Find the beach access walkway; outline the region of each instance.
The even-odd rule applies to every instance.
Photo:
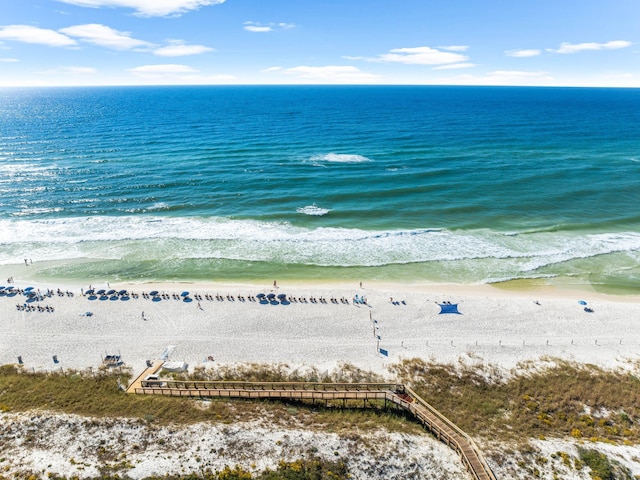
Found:
[[[127,387],[127,393],[197,398],[275,399],[281,400],[344,401],[362,400],[365,407],[368,400],[383,400],[394,404],[411,413],[430,431],[441,441],[458,452],[467,470],[474,480],[497,480],[474,441],[452,422],[408,387],[402,384],[392,383],[327,383],[305,382],[256,382],[234,381],[187,381],[164,379],[155,376],[162,366],[162,361],[155,361]]]

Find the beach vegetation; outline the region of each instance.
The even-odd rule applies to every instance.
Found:
[[[137,419],[144,424],[163,425],[173,423],[184,424],[200,422],[233,423],[267,419],[276,425],[314,428],[320,431],[328,429],[341,435],[353,431],[354,425],[361,431],[373,431],[381,428],[396,432],[419,433],[423,432],[420,426],[412,421],[409,415],[390,406],[386,409],[383,402],[368,402],[366,410],[362,408],[362,402],[350,404],[339,402],[308,403],[298,402],[213,399],[205,401],[158,396],[140,396],[127,394],[118,388],[118,382],[126,386],[131,376],[130,371],[36,372],[25,371],[13,365],[0,366],[0,403],[9,411],[18,412],[39,409],[90,417],[111,418],[124,417]],[[250,378],[254,381],[293,381],[275,367],[269,366],[245,366],[211,375],[217,379],[234,380]],[[298,372],[293,375],[297,381],[309,381]],[[316,379],[317,372],[313,371],[310,376]],[[336,381],[329,376],[329,381]]]
[[[607,455],[596,450],[578,447],[578,453],[582,463],[590,468],[590,475],[593,480],[633,480],[634,478],[631,472],[628,468],[623,466],[618,462],[609,458]]]
[[[511,439],[548,437],[584,438],[621,444],[640,444],[640,383],[637,376],[630,373],[563,361],[548,362],[546,367],[501,374],[493,367],[480,364],[440,364],[421,359],[405,359],[390,367],[398,381],[409,385],[426,400],[472,436]],[[23,411],[31,409],[45,409],[88,416],[137,418],[146,424],[187,423],[206,421],[230,423],[267,418],[283,426],[294,425],[346,433],[356,426],[361,431],[385,428],[391,431],[421,432],[421,427],[404,411],[387,407],[381,402],[367,402],[368,409],[362,409],[362,404],[298,402],[214,399],[202,401],[156,396],[129,396],[116,387],[118,383],[126,385],[132,374],[127,370],[98,370],[78,372],[29,372],[12,365],[0,366],[0,405],[3,411]],[[345,364],[330,372],[321,372],[314,368],[293,370],[286,364],[245,364],[222,366],[208,369],[198,368],[191,374],[173,374],[175,379],[196,380],[382,382],[385,378]]]
[[[640,444],[640,382],[630,373],[563,361],[548,362],[547,366],[502,373],[481,364],[439,364],[422,359],[405,359],[390,368],[397,382],[407,384],[472,437],[500,439],[503,443],[511,441],[521,455],[528,456],[541,468],[547,462],[526,442],[533,438],[569,438],[628,445]],[[0,403],[3,411],[19,412],[39,409],[79,415],[116,421],[120,417],[137,419],[141,424],[163,425],[208,422],[227,424],[266,419],[276,427],[304,428],[338,434],[347,438],[365,440],[367,432],[382,430],[417,434],[424,431],[419,423],[403,410],[375,401],[350,405],[341,402],[314,403],[298,401],[208,399],[204,401],[172,397],[127,395],[117,385],[126,385],[131,377],[129,370],[66,372],[30,372],[13,365],[0,366]],[[292,370],[286,365],[247,364],[195,370],[192,374],[172,374],[176,380],[313,381],[341,382],[354,381],[381,382],[385,379],[348,365],[331,372]],[[572,461],[576,470],[586,465],[593,471],[592,478],[625,478],[624,469],[607,458],[587,452],[574,459],[558,452],[557,456],[565,466]],[[337,462],[319,476],[293,476],[300,463],[281,468],[280,475],[250,473],[252,479],[344,478]],[[129,466],[125,459],[116,458],[114,452],[105,449],[102,459],[122,469]],[[232,469],[223,477],[188,477],[193,479],[244,478]],[[532,478],[540,469],[530,464]],[[615,477],[606,477],[608,471],[615,471]],[[338,455],[332,459],[339,463],[342,457]]]
[[[512,439],[523,438],[558,437],[590,438],[596,441],[608,441],[619,444],[640,443],[640,384],[635,376],[627,372],[608,370],[599,367],[551,359],[545,368],[527,368],[501,374],[494,368],[480,364],[468,365],[461,363],[450,365],[439,364],[422,359],[405,359],[391,367],[400,382],[409,384],[420,395],[472,436]]]
[[[314,456],[310,458],[287,462],[281,460],[276,469],[266,469],[260,472],[251,472],[239,466],[226,466],[222,469],[214,471],[208,468],[198,472],[146,477],[142,480],[346,480],[351,478],[345,463],[340,460],[327,460]],[[104,468],[97,477],[82,476],[83,480],[125,480],[129,478],[126,474],[111,472]],[[40,480],[42,476],[31,472],[13,473],[11,479],[30,480]],[[65,477],[49,472],[45,477],[49,480],[78,480],[78,476]],[[0,480],[10,480],[6,477],[0,474]]]
[[[271,382],[337,382],[348,383],[367,382],[372,383],[385,381],[383,376],[369,371],[360,369],[350,364],[344,364],[332,371],[321,372],[315,367],[298,368],[293,371],[289,365],[280,363],[274,364],[266,364],[249,363],[245,364],[219,365],[213,368],[196,367],[193,372],[177,372],[172,374],[172,378],[176,380],[228,381]]]

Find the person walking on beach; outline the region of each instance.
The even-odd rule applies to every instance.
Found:
[[[146,321],[147,319],[145,317],[144,311],[142,311],[141,317],[143,321]]]

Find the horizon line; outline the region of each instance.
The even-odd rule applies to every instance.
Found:
[[[352,83],[260,83],[213,83],[209,84],[195,83],[191,84],[175,83],[158,84],[150,83],[131,84],[123,83],[117,83],[113,84],[73,84],[51,85],[0,85],[0,89],[12,89],[49,88],[85,88],[126,87],[284,87],[403,87],[464,87],[513,88],[586,88],[621,89],[638,89],[640,86],[600,85],[529,85],[477,84],[416,84],[402,83],[372,84],[364,83],[360,84]]]

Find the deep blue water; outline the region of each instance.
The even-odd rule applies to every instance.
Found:
[[[0,265],[21,264],[24,258],[37,259],[39,277],[121,279],[171,279],[332,278],[472,283],[519,279],[570,279],[605,289],[640,292],[640,89],[362,86],[246,86],[238,87],[181,87],[0,89]],[[314,205],[329,212],[309,216],[302,208]]]

